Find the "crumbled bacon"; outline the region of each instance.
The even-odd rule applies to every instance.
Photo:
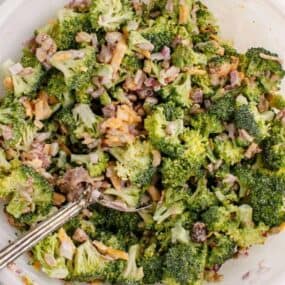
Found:
[[[72,0],[67,6],[67,8],[70,8],[75,10],[76,11],[83,12],[88,11],[88,10],[92,3],[92,0]]]
[[[87,170],[82,167],[76,167],[78,168],[73,168],[66,171],[66,172],[62,178],[58,180],[58,186],[62,193],[63,193],[67,194],[67,198],[69,201],[73,201],[79,199],[86,187],[93,184],[93,182],[87,171]]]
[[[206,241],[207,237],[207,232],[206,225],[204,223],[200,222],[197,222],[193,225],[191,234],[192,240],[198,243],[202,243]]]
[[[257,154],[261,152],[262,152],[262,150],[256,143],[252,143],[248,148],[245,153],[245,157],[248,159],[250,159],[256,155]]]
[[[76,241],[82,243],[88,240],[88,236],[85,231],[80,228],[76,229],[76,230],[72,237],[74,241]]]

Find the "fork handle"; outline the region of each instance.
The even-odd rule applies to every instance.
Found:
[[[0,270],[7,266],[7,265],[15,260],[24,253],[29,250],[34,246],[41,240],[47,236],[60,227],[73,217],[79,214],[84,207],[85,207],[87,202],[83,198],[83,200],[75,202],[69,204],[52,215],[49,218],[38,225],[33,229],[30,230],[24,235],[1,250],[0,251]]]

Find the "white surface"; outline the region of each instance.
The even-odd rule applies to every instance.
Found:
[[[279,53],[281,58],[285,61],[285,0],[204,0],[206,2],[219,20],[224,38],[233,41],[235,45],[241,50],[245,50],[249,47],[254,46],[262,46]],[[217,284],[222,285],[285,285],[285,232],[269,238],[264,246],[257,246],[251,249],[248,256],[229,261],[222,269],[224,276],[224,281]],[[0,62],[9,57],[14,57],[19,54],[23,42],[31,37],[34,28],[42,24],[52,16],[58,7],[62,6],[65,0],[7,0],[0,7]],[[32,267],[27,265],[22,257],[17,263],[21,269],[25,272],[39,285],[61,284],[60,282],[52,281],[45,278],[39,273],[34,271]],[[0,246],[5,245],[9,239],[14,239],[13,230],[7,224],[3,217],[0,213],[0,223],[1,229]],[[8,270],[0,271],[0,285],[18,285],[22,284],[16,276]],[[248,271],[250,276],[243,281],[243,277]]]

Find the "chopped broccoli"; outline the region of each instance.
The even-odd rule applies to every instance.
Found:
[[[108,1],[98,0],[100,1],[95,1],[91,7],[90,14],[90,19],[93,29],[97,30],[102,29],[106,31],[113,31],[119,29],[121,25],[122,25],[129,21],[133,18],[133,12],[131,6],[129,2],[124,0],[106,0]]]
[[[213,115],[206,113],[201,113],[191,117],[190,124],[195,130],[199,130],[205,137],[207,137],[211,134],[218,134],[223,132],[224,128],[221,121],[214,115]]]
[[[72,93],[66,85],[65,82],[64,78],[62,74],[58,72],[59,73],[53,73],[49,79],[46,91],[49,96],[54,96],[61,104],[64,108],[67,108],[73,105],[74,101],[74,97]]]
[[[108,189],[104,191],[104,194],[109,195],[116,197],[119,201],[121,201],[125,203],[131,208],[136,208],[138,205],[140,199],[141,193],[142,192],[141,189],[133,186],[132,187],[124,188],[120,191],[119,191],[115,189]]]
[[[197,244],[188,243],[190,244],[179,244],[172,246],[166,254],[163,270],[163,284],[170,285],[183,284],[187,285],[196,284],[202,284],[203,279],[204,269],[206,261],[207,250],[205,246],[195,245]]]
[[[7,74],[10,74],[11,78],[12,78],[13,90],[15,97],[20,97],[25,95],[27,96],[34,97],[42,81],[44,73],[43,69],[40,63],[35,61],[25,61],[34,65],[29,66],[25,66],[21,63],[14,64],[10,59],[3,64]]]
[[[69,279],[86,282],[92,281],[96,279],[106,278],[107,280],[111,279],[118,278],[120,274],[124,267],[124,263],[121,261],[109,261],[102,256],[92,244],[89,240],[85,242],[76,249],[71,276],[70,274]]]
[[[205,55],[200,53],[195,52],[194,50],[186,46],[180,45],[174,50],[174,51],[172,55],[172,61],[174,65],[180,68],[192,67],[197,65],[201,65],[203,66],[207,64],[207,59]]]
[[[143,280],[144,284],[154,284],[158,282],[162,279],[162,274],[163,270],[162,265],[163,267],[163,257],[159,255],[153,255],[155,256],[147,257],[143,258],[140,262],[140,264],[143,268],[144,275]]]
[[[152,164],[153,159],[152,154],[153,148],[149,143],[137,141],[133,144],[132,144],[125,148],[113,148],[110,153],[117,159],[116,170],[118,175],[124,180],[129,180],[136,185],[141,186],[150,185],[155,169]]]
[[[262,143],[263,153],[263,160],[266,167],[270,169],[277,170],[281,168],[285,167],[285,129],[282,123],[276,120],[272,122],[271,131],[270,129],[269,137]]]
[[[243,159],[244,155],[244,149],[236,145],[236,143],[228,139],[218,139],[218,137],[215,141],[215,152],[219,158],[223,160],[227,165],[233,165],[238,163]]]
[[[91,177],[97,177],[102,175],[105,171],[107,169],[109,158],[108,154],[99,150],[96,150],[98,151],[92,153],[86,154],[72,154],[71,157],[71,162],[73,162],[80,165],[82,164],[86,166]]]
[[[204,177],[198,181],[198,182],[196,191],[193,194],[189,200],[189,208],[194,211],[200,212],[204,211],[212,206],[216,205],[218,201],[214,193],[209,190],[207,186],[207,181]]]
[[[180,119],[172,121],[167,121],[166,117],[166,113],[162,107],[158,107],[154,112],[147,117],[145,121],[145,128],[148,132],[149,138],[151,143],[159,150],[163,153],[172,157],[175,157],[180,154],[183,150],[180,142],[179,137],[183,130],[183,121]]]
[[[152,50],[154,49],[154,45],[142,35],[143,34],[137,31],[131,31],[129,35],[128,42],[129,49],[135,52],[140,52],[146,45],[148,48],[148,49]]]
[[[123,273],[123,280],[127,282],[130,281],[139,281],[143,279],[144,275],[143,267],[138,267],[137,264],[136,260],[137,260],[139,252],[139,245],[132,245],[129,249],[129,257],[126,268],[125,269]]]
[[[197,25],[199,29],[201,34],[205,33],[216,34],[219,32],[219,29],[216,23],[216,19],[214,18],[212,14],[206,6],[200,1],[198,1],[197,4],[198,5],[198,9],[196,13],[196,17]]]
[[[216,234],[210,238],[207,242],[209,247],[209,250],[207,258],[207,263],[206,267],[208,268],[212,268],[218,265],[218,266],[222,265],[225,261],[231,258],[232,258],[236,251],[236,246],[235,242],[231,240],[228,236],[221,234]]]
[[[184,143],[184,152],[175,159],[166,158],[163,160],[162,171],[162,183],[166,186],[175,187],[179,186],[183,186],[191,177],[196,175],[199,169],[205,161],[207,154],[207,141],[198,131],[192,130],[186,130],[181,137],[181,138]]]
[[[59,255],[60,242],[58,238],[58,234],[54,234],[50,236],[39,242],[34,248],[33,251],[33,255],[36,260],[40,263],[42,271],[46,273],[49,277],[54,278],[62,279],[66,278],[69,274],[69,270],[64,257]]]
[[[160,95],[164,101],[168,102],[172,102],[176,104],[177,106],[188,107],[191,105],[190,93],[191,89],[191,80],[190,75],[185,74],[181,74],[174,82],[164,87],[160,90]]]
[[[200,88],[205,96],[206,97],[210,96],[214,94],[213,86],[212,86],[210,78],[208,74],[206,73],[207,74],[199,75],[194,75],[191,77],[192,85],[193,88],[196,87]]]
[[[50,212],[52,205],[52,189],[48,182],[39,174],[29,167],[23,166],[12,171],[11,174],[1,179],[1,198],[8,198],[9,201],[6,207],[6,211],[20,222],[24,224],[30,225],[44,218]]]
[[[173,21],[165,17],[161,16],[152,21],[149,21],[149,26],[146,28],[142,30],[142,33],[145,38],[151,42],[154,46],[154,52],[158,52],[165,46],[171,46],[172,43],[176,35],[177,30],[176,23]]]
[[[233,117],[235,110],[235,97],[230,92],[222,97],[214,101],[212,105],[211,105],[209,109],[209,113],[224,121],[228,121],[229,120]]]
[[[87,47],[87,48],[79,50],[74,50],[60,51],[56,53],[51,57],[50,62],[54,67],[62,72],[64,76],[66,85],[70,89],[80,90],[85,84],[89,82],[94,68],[95,60],[95,49],[91,47]]]
[[[262,48],[250,48],[246,53],[243,60],[242,64],[242,68],[245,73],[248,77],[254,77],[262,86],[265,92],[270,93],[275,90],[278,90],[280,85],[281,81],[285,75],[285,71],[283,70],[280,62],[277,55],[270,52]]]
[[[76,42],[75,40],[77,33],[87,29],[89,29],[90,24],[89,23],[89,19],[88,14],[84,13],[77,13],[70,9],[61,9],[58,13],[58,17],[57,21],[51,29],[50,34],[54,39],[59,50],[65,50],[76,47]]]
[[[254,136],[258,140],[265,138],[269,133],[270,122],[273,118],[274,117],[274,113],[272,111],[268,111],[260,114],[257,108],[254,104],[241,104],[243,105],[237,107],[237,109],[235,113],[235,118],[234,118],[237,128],[241,129],[245,129],[250,135]]]

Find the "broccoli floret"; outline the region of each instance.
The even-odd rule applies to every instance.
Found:
[[[76,129],[74,130],[73,131],[75,135],[78,139],[84,138],[85,134],[89,134],[92,138],[97,138],[99,135],[99,126],[101,119],[99,116],[95,115],[88,104],[78,104],[73,108],[72,113],[74,118],[76,122]]]
[[[153,157],[152,153],[153,149],[151,145],[147,142],[136,141],[136,142],[130,145],[125,148],[114,148],[110,151],[113,156],[117,159],[116,168],[117,174],[124,180],[129,180],[133,183],[139,186],[144,186],[150,184],[154,173],[155,169],[152,165]]]
[[[166,158],[163,160],[162,171],[162,181],[165,186],[173,187],[182,186],[191,178],[189,177],[196,176],[197,172],[206,159],[207,151],[207,141],[198,131],[192,130],[186,130],[181,137],[182,142],[184,142],[184,150],[182,154],[175,159]]]
[[[270,106],[279,110],[281,110],[285,108],[285,99],[283,95],[279,94],[273,94],[268,97],[268,98]]]
[[[212,206],[216,205],[218,201],[214,193],[209,190],[207,186],[207,181],[204,177],[198,181],[198,182],[196,191],[193,194],[189,200],[189,208],[194,211],[198,212],[202,212],[211,207]]]
[[[222,265],[225,261],[231,258],[232,258],[236,251],[236,246],[235,242],[231,240],[228,236],[220,234],[216,234],[210,238],[207,242],[209,247],[209,250],[207,258],[207,268],[213,268],[213,267]]]
[[[176,104],[177,106],[188,107],[191,105],[190,93],[191,89],[191,79],[190,75],[186,74],[181,74],[174,82],[164,87],[160,90],[160,95],[164,101],[168,102],[172,102]]]
[[[88,170],[90,176],[93,177],[97,177],[102,175],[105,171],[107,169],[109,158],[108,154],[99,150],[98,151],[87,154],[72,154],[71,157],[71,162],[73,162],[80,165],[85,165]]]
[[[95,60],[95,49],[91,47],[87,47],[87,48],[79,50],[74,50],[60,51],[56,53],[51,57],[50,62],[55,68],[59,70],[63,73],[66,85],[70,89],[78,90],[82,89],[85,85],[90,82],[91,75],[94,68]]]
[[[125,269],[122,275],[122,279],[126,282],[130,282],[139,281],[143,279],[144,275],[143,267],[139,267],[137,266],[137,262],[139,251],[139,245],[132,245],[129,249],[129,257],[126,268]],[[125,284],[129,284],[127,283],[122,283]]]
[[[274,54],[262,48],[250,48],[246,53],[243,60],[242,64],[242,68],[245,73],[248,77],[255,78],[262,86],[265,92],[270,93],[275,90],[278,90],[280,85],[281,81],[285,75],[285,71],[283,70],[277,54]]]
[[[198,9],[196,13],[196,17],[197,25],[200,31],[200,33],[204,33],[217,34],[219,31],[219,29],[216,23],[216,19],[214,18],[212,14],[207,7],[199,1],[197,3],[199,9]]]
[[[64,76],[59,72],[57,73],[53,73],[49,79],[46,91],[49,96],[54,96],[61,104],[64,108],[66,108],[72,106],[74,102],[74,97],[72,93],[66,85],[65,83]]]
[[[269,122],[273,119],[274,115],[273,111],[269,111],[262,113],[260,113],[255,105],[251,103],[252,104],[243,104],[239,106],[236,108],[234,120],[237,127],[237,128],[241,129],[245,129],[249,134],[253,136],[258,140],[260,140],[268,136],[269,132],[269,126],[270,128]]]
[[[13,90],[15,97],[20,97],[25,95],[27,96],[34,97],[38,88],[41,84],[44,73],[43,69],[40,63],[35,61],[25,61],[34,65],[30,66],[25,66],[21,63],[15,63],[8,59],[3,65],[5,70],[7,74],[10,74],[13,84]]]
[[[164,221],[173,216],[177,216],[182,214],[184,211],[187,205],[190,195],[188,190],[183,188],[171,189],[173,188],[168,188],[164,193],[164,199],[163,203],[159,203],[157,206],[153,216],[153,220],[158,224],[162,224]]]
[[[8,161],[6,157],[6,155],[3,149],[0,148],[0,170],[5,172],[9,170],[11,168],[11,164]]]
[[[14,98],[10,98],[10,96],[4,96],[2,103],[1,101],[0,112],[0,123],[4,125],[13,125],[17,123],[18,121],[22,121],[24,120],[26,116],[24,108],[22,104]]]
[[[172,63],[176,66],[180,68],[192,67],[196,65],[201,65],[203,66],[207,64],[207,57],[203,54],[195,52],[195,51],[187,46],[179,45],[174,51],[172,55]]]
[[[171,247],[166,254],[165,259],[163,270],[163,284],[170,285],[174,285],[183,284],[188,285],[197,284],[202,284],[203,280],[204,268],[205,267],[207,251],[206,246],[189,243],[188,245],[182,244],[178,244]]]
[[[236,216],[238,209],[234,206],[228,209],[224,207],[214,206],[212,206],[205,212],[202,215],[203,222],[207,225],[207,229],[212,232],[222,232],[227,233],[230,229],[238,227],[239,223]]]
[[[48,182],[39,174],[34,170],[26,166],[22,166],[10,172],[12,173],[1,180],[1,192],[0,194],[1,198],[7,198],[9,201],[6,207],[6,211],[21,223],[30,225],[44,218],[48,214],[52,207],[52,189]]]
[[[194,116],[191,116],[190,123],[191,126],[196,130],[200,131],[200,133],[207,137],[211,134],[218,134],[223,132],[224,128],[222,122],[214,115],[207,113],[201,113]]]
[[[130,213],[122,213],[115,210],[109,209],[97,205],[92,207],[93,214],[91,220],[94,224],[96,228],[98,227],[103,230],[115,231],[116,232],[120,231],[121,233],[126,234],[130,237],[130,233],[139,231],[138,225],[142,220],[138,214]],[[127,239],[127,237],[124,238]]]
[[[87,13],[79,13],[75,12],[71,9],[61,9],[58,13],[58,20],[51,29],[50,34],[54,39],[56,43],[59,50],[64,50],[76,47],[76,43],[75,39],[77,33],[84,30],[88,30],[90,25],[89,22],[89,18]]]
[[[86,241],[86,242],[79,246],[76,250],[73,262],[73,266],[72,271],[67,279],[85,282],[89,282],[98,279],[116,280],[119,276],[124,267],[124,262],[120,261],[110,261],[104,258],[97,250],[90,241]]]
[[[128,206],[131,208],[136,208],[138,205],[141,195],[142,192],[141,189],[134,186],[131,186],[127,188],[124,188],[120,191],[119,191],[115,189],[108,189],[104,191],[104,194],[113,196],[120,201],[124,202]]]
[[[190,231],[185,229],[182,225],[182,223],[181,222],[177,222],[173,228],[171,230],[171,240],[173,244],[179,242],[179,243],[183,243],[188,244],[190,241]]]
[[[106,31],[113,31],[118,29],[124,24],[133,18],[133,12],[131,6],[129,2],[124,0],[108,0],[106,1],[100,0],[93,3],[91,7],[90,14],[90,19],[93,29],[97,30],[102,29]]]
[[[120,71],[122,76],[126,75],[135,74],[137,71],[138,70],[143,68],[143,64],[142,60],[137,57],[136,55],[131,53],[132,54],[129,54],[125,55],[123,59],[120,67]]]
[[[154,52],[158,52],[165,46],[171,46],[172,43],[176,35],[177,30],[177,26],[175,22],[162,16],[160,16],[153,21],[151,20],[148,22],[149,26],[142,31],[143,36],[148,40],[154,45]]]
[[[147,257],[142,259],[139,264],[143,267],[144,276],[143,281],[144,284],[154,284],[160,281],[161,281],[162,277],[163,269],[162,270],[163,264],[163,257],[159,255],[153,255],[155,256]]]
[[[272,122],[271,130],[270,131],[269,136],[262,144],[263,154],[262,152],[263,157],[263,161],[266,167],[270,169],[277,170],[285,166],[285,129],[282,123],[276,120]]]
[[[166,113],[162,107],[159,107],[154,110],[154,112],[148,116],[145,120],[145,128],[148,132],[149,139],[153,146],[159,150],[163,153],[172,157],[175,157],[180,154],[183,150],[179,137],[183,130],[183,121],[180,119],[172,121],[167,121],[166,117]]]
[[[178,119],[184,119],[184,109],[181,107],[176,105],[174,102],[170,101],[166,103],[162,103],[157,106],[162,107],[167,121],[174,121]]]
[[[236,145],[236,143],[228,139],[221,139],[217,138],[216,140],[215,138],[215,152],[217,156],[221,159],[228,165],[233,165],[239,163],[244,157],[244,149]]]
[[[69,270],[64,257],[59,255],[60,242],[58,238],[58,234],[54,234],[49,236],[40,242],[34,247],[33,252],[34,259],[40,263],[42,271],[52,278],[65,279],[69,274]]]
[[[219,119],[223,121],[227,121],[231,119],[233,117],[235,110],[235,97],[230,93],[229,93],[218,99],[213,102],[209,109],[209,113],[216,116]]]
[[[197,51],[203,53],[207,58],[209,60],[218,55],[224,55],[225,50],[223,46],[221,44],[214,40],[209,40],[211,41],[201,42],[196,44],[195,47],[195,51]]]
[[[257,223],[262,222],[269,226],[276,226],[280,224],[285,220],[284,201],[284,180],[281,178],[273,176],[273,177],[263,174],[258,173],[254,175],[253,185],[249,185],[250,189],[249,198],[249,203],[253,209],[253,220]]]
[[[129,49],[135,52],[141,53],[142,47],[146,46],[150,48],[151,50],[154,49],[154,45],[142,35],[143,34],[137,31],[131,31],[129,35],[128,42]]]
[[[214,94],[213,86],[212,86],[210,78],[208,73],[201,75],[193,75],[191,78],[192,83],[192,87],[196,87],[200,88],[205,96],[210,96]]]

